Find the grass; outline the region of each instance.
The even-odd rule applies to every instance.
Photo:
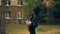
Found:
[[[29,34],[28,27],[26,25],[22,24],[6,24],[5,31],[6,29],[6,34]],[[36,33],[39,34],[60,34],[60,25],[39,25],[36,29]]]

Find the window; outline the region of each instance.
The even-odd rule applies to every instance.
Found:
[[[23,0],[18,0],[18,4],[19,6],[23,5]]]
[[[5,19],[10,19],[11,15],[11,12],[7,11],[5,13]]]
[[[10,6],[11,3],[10,0],[5,0],[5,6]]]
[[[18,12],[17,14],[17,18],[20,19],[24,18],[23,17],[23,16],[22,12]]]

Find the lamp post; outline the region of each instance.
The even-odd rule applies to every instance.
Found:
[[[50,8],[51,4],[51,0],[47,0],[46,2],[47,12],[47,24],[51,24],[52,22],[52,16]]]
[[[44,3],[47,9],[47,24],[51,24],[52,20],[52,16],[50,8],[51,4],[51,0],[44,0]]]

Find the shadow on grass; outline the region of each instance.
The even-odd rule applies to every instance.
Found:
[[[38,32],[43,32],[52,31],[52,29],[37,29]]]

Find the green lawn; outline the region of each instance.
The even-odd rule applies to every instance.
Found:
[[[6,24],[5,30],[6,28],[6,34],[29,34],[28,27],[26,25],[22,24]],[[39,25],[36,29],[36,33],[39,34],[60,34],[60,25]]]

